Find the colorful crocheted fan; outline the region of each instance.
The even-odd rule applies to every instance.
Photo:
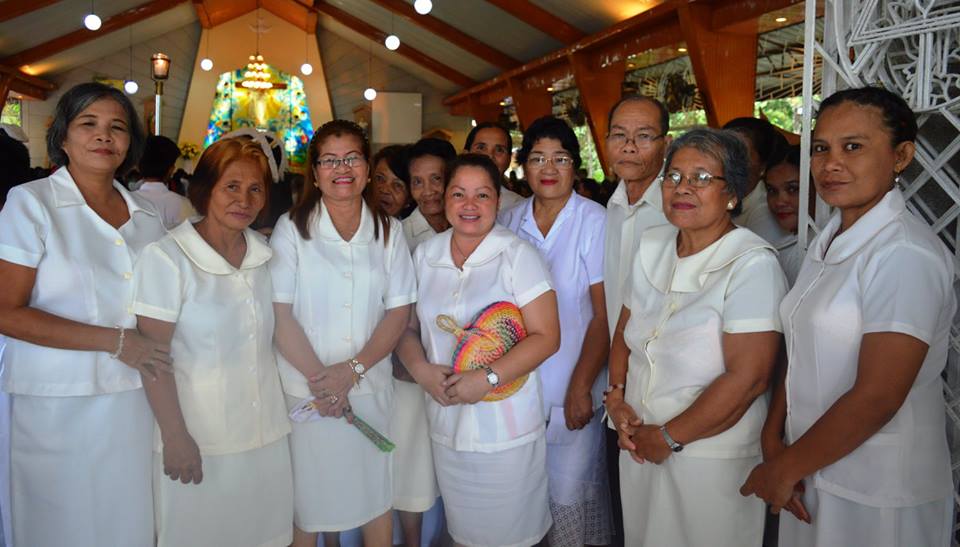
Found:
[[[517,306],[509,302],[501,301],[485,306],[466,327],[460,328],[452,317],[445,315],[439,315],[436,320],[438,327],[456,336],[458,341],[452,355],[452,365],[456,373],[488,366],[501,357],[527,335]],[[511,382],[499,385],[484,397],[483,401],[497,401],[505,399],[518,391],[528,379],[527,374]]]

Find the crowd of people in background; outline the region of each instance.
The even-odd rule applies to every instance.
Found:
[[[546,115],[527,126],[517,149],[506,127],[477,123],[460,152],[442,138],[384,147],[374,154],[363,128],[344,119],[325,122],[312,134],[303,176],[289,174],[280,140],[249,129],[229,134],[204,150],[191,174],[176,171],[177,144],[163,136],[146,137],[130,99],[111,87],[87,82],[62,95],[46,139],[52,172],[32,173],[24,144],[0,130],[6,201],[0,210],[0,334],[5,335],[2,388],[11,395],[10,492],[14,546],[336,546],[351,529],[368,545],[554,546],[760,546],[767,535],[783,546],[949,546],[953,527],[953,493],[941,380],[956,306],[953,257],[927,224],[908,210],[898,183],[915,156],[916,117],[900,96],[872,87],[839,91],[820,103],[810,159],[813,192],[801,200],[800,148],[766,120],[748,118],[674,135],[665,105],[650,96],[626,95],[610,109],[604,143],[611,179],[600,183],[585,176],[578,138],[565,120]],[[797,233],[817,196],[834,211],[803,250]]]

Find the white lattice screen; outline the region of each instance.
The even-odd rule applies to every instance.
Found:
[[[838,89],[879,84],[902,95],[918,115],[919,135],[915,162],[904,175],[901,186],[912,210],[926,220],[953,252],[959,275],[958,246],[960,242],[960,118],[960,0],[819,0],[824,16],[823,42],[817,42],[814,29],[818,0],[806,0],[805,43],[815,47],[805,47],[803,126],[801,179],[803,187],[809,183],[809,156],[811,120],[813,112],[813,69],[822,60],[822,96],[826,97]],[[960,323],[955,317],[951,336],[952,348],[945,375],[945,390],[949,440],[953,456],[954,484],[960,476]],[[806,225],[813,225],[810,218],[801,218],[800,235],[802,244],[806,245]],[[822,202],[817,204],[817,217],[821,225],[827,218],[827,207]],[[806,186],[800,191],[800,211],[806,211],[808,192]],[[960,506],[960,497],[955,490],[955,500]],[[955,290],[960,288],[960,282],[954,281]]]

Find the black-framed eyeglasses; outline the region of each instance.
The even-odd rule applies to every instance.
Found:
[[[658,134],[643,132],[637,133],[631,136],[621,131],[616,131],[607,135],[607,142],[617,147],[622,147],[628,142],[633,142],[635,146],[642,148],[651,146],[656,140],[661,139],[666,136],[663,134]]]
[[[326,158],[315,161],[315,164],[321,168],[327,170],[332,170],[338,168],[341,164],[351,168],[359,166],[366,160],[361,156],[354,155],[341,158]]]
[[[678,171],[670,171],[661,176],[661,183],[665,186],[673,188],[678,187],[685,179],[691,187],[698,188],[704,188],[708,186],[715,180],[721,180],[726,181],[726,178],[722,176],[717,176],[705,171],[699,171],[686,176]]]

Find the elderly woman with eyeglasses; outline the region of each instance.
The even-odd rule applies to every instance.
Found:
[[[605,211],[602,206],[574,192],[575,169],[580,165],[580,148],[574,131],[562,120],[551,115],[535,120],[526,130],[518,156],[534,195],[500,216],[501,223],[535,247],[550,267],[557,294],[561,335],[561,348],[540,366],[544,414],[546,418],[547,464],[551,512],[554,524],[547,536],[552,547],[608,544],[612,531],[611,512],[604,451],[604,432],[600,407],[604,379],[598,379],[605,364],[609,346],[603,278],[603,250]]]
[[[662,184],[663,209],[669,223],[643,232],[632,270],[632,278],[613,338],[606,406],[619,435],[621,492],[627,545],[760,546],[762,538],[765,506],[759,500],[740,497],[738,487],[760,459],[760,433],[766,414],[765,393],[780,344],[779,304],[787,285],[773,248],[756,234],[733,223],[747,187],[747,153],[741,140],[729,132],[698,128],[675,140],[668,150]]]

